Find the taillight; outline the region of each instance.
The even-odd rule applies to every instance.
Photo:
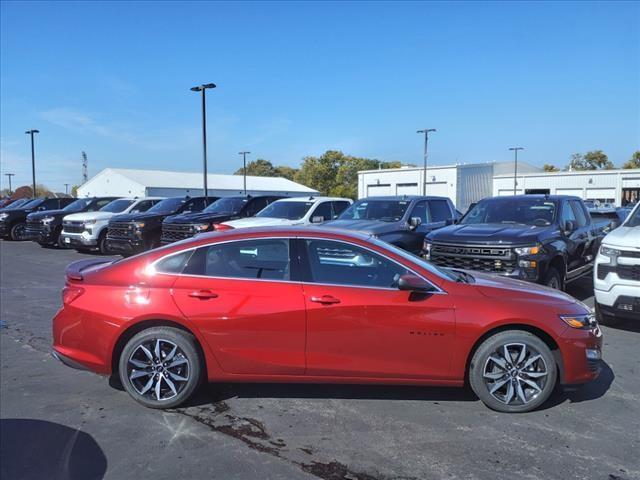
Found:
[[[80,296],[84,293],[84,289],[80,287],[72,286],[68,285],[63,288],[62,293],[62,301],[64,305],[70,304],[74,301]]]
[[[235,228],[231,226],[226,224],[213,224],[213,227],[215,231],[224,231],[229,230]]]

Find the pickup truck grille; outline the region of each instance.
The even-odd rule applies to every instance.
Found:
[[[84,230],[84,222],[78,221],[65,221],[63,225],[63,231],[66,233],[82,233]]]
[[[633,251],[625,250],[621,250],[619,257],[634,258],[640,258],[640,251]]]
[[[129,223],[120,223],[114,222],[116,223],[110,223],[108,227],[108,231],[107,236],[114,238],[131,238],[133,235],[133,230],[129,228],[132,225]]]
[[[187,224],[170,224],[168,225],[163,225],[162,228],[161,242],[165,243],[169,243],[185,239],[190,238],[194,235],[193,231],[191,229],[191,225]]]
[[[640,265],[621,265],[619,264],[615,266],[604,264],[599,264],[597,268],[597,273],[598,279],[602,280],[606,278],[607,274],[611,272],[615,273],[622,279],[627,280],[640,281]]]
[[[27,220],[26,224],[26,228],[25,230],[27,235],[37,235],[43,232],[45,228],[43,223],[41,221],[37,220]]]
[[[431,247],[431,253],[430,260],[437,265],[447,267],[461,269],[483,271],[497,273],[512,273],[516,267],[517,261],[514,253],[511,248],[499,246],[433,244]]]

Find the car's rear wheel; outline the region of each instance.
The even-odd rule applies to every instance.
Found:
[[[528,412],[537,408],[547,400],[554,390],[557,377],[557,367],[550,349],[540,338],[530,332],[510,330],[495,334],[484,341],[477,349],[471,361],[469,372],[469,381],[473,390],[483,403],[492,409],[503,412],[512,413]]]
[[[26,223],[22,222],[16,224],[11,228],[10,233],[10,239],[14,241],[19,241],[23,240],[25,235],[26,229]]]
[[[168,327],[153,327],[137,333],[126,343],[119,360],[119,373],[121,382],[128,393],[137,401],[147,407],[160,409],[176,407],[184,402],[192,395],[199,385],[203,370],[202,365],[203,360],[200,354],[194,336],[179,329]]]

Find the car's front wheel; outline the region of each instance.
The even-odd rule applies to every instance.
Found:
[[[194,337],[189,333],[179,329],[168,327],[153,327],[137,333],[126,344],[119,358],[119,371],[120,379],[126,391],[137,401],[147,407],[160,409],[176,407],[184,402],[192,395],[199,385],[203,370],[203,361]]]
[[[469,371],[469,381],[473,390],[483,403],[492,409],[503,412],[512,413],[528,412],[537,408],[547,400],[554,390],[557,377],[557,367],[551,350],[539,337],[529,332],[514,330],[499,332],[485,340],[477,349],[471,361]]]

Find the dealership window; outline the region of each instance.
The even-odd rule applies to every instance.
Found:
[[[289,280],[290,271],[289,264],[289,239],[258,239],[215,244],[197,249],[188,261],[183,273],[187,274],[217,277],[252,279],[275,280]]]
[[[411,272],[405,268],[388,259],[361,247],[342,242],[323,240],[306,240],[310,271],[310,281],[314,283],[353,286],[388,288],[396,288],[400,276]]]

